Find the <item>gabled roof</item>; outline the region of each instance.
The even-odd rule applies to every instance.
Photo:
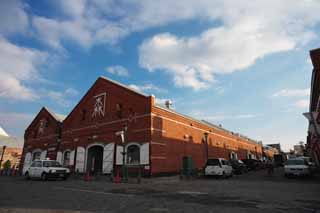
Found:
[[[42,107],[45,109],[47,109],[45,110],[49,112],[48,113],[52,115],[52,117],[56,118],[54,119],[60,122],[62,122],[66,117],[66,115],[64,115],[56,113],[53,112],[46,107]]]
[[[58,114],[54,113],[46,107],[42,107],[41,109],[29,125],[26,129],[26,130],[30,128],[31,125],[35,122],[42,111],[45,110],[52,118],[58,122],[60,122],[60,123],[64,120],[65,116]]]
[[[110,82],[126,89],[138,94],[143,96],[147,97],[149,96],[145,94],[132,88],[121,83],[113,80],[104,76],[100,76],[99,78],[106,80]]]
[[[149,96],[145,94],[127,86],[119,82],[113,80],[104,76],[99,76],[98,78],[91,86],[87,91],[82,97],[79,102],[75,105],[71,111],[64,119],[65,121],[69,117],[78,106],[85,98],[91,90],[97,83],[100,80],[106,81],[116,85],[132,92],[139,95],[147,98]]]

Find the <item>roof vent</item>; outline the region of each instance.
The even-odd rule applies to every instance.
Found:
[[[170,100],[166,100],[165,103],[166,108],[170,109],[172,105],[172,101]]]

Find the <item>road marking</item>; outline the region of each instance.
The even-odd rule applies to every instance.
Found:
[[[134,196],[130,194],[116,193],[112,193],[108,192],[98,191],[83,189],[74,188],[66,187],[54,187],[55,189],[62,190],[66,190],[80,192],[95,193],[95,194],[112,195],[120,196],[125,197],[132,197]]]

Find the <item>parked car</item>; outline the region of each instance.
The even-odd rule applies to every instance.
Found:
[[[306,156],[302,156],[297,158],[301,158],[307,161],[308,164],[312,173],[316,172],[317,166],[316,168],[316,164],[312,161],[312,158]]]
[[[294,158],[287,160],[284,166],[284,173],[286,177],[295,176],[309,176],[312,174],[311,169],[308,163],[305,159],[301,158]]]
[[[233,172],[236,174],[242,174],[248,172],[248,168],[247,167],[244,163],[243,161],[239,160],[230,160],[231,165],[233,169]]]
[[[232,167],[229,162],[225,159],[221,158],[217,158],[215,159],[208,159],[205,168],[205,176],[217,176],[226,177],[230,177],[233,175],[233,171]]]
[[[243,161],[246,166],[247,166],[248,170],[258,170],[260,167],[260,165],[258,161],[254,159],[245,159],[241,160]]]
[[[51,178],[55,179],[60,178],[66,180],[69,176],[71,171],[67,168],[62,167],[59,162],[51,160],[36,160],[34,161],[33,161],[30,167],[26,170],[24,174],[26,178],[26,179],[37,178],[41,178],[42,180],[46,180]]]

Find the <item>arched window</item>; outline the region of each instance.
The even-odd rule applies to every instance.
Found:
[[[70,164],[70,151],[66,151],[64,154],[63,159],[63,166],[69,166]]]
[[[129,145],[127,148],[127,164],[139,164],[140,162],[140,147],[137,145]]]
[[[237,154],[235,152],[231,152],[230,155],[230,159],[232,160],[236,160],[237,158]]]
[[[34,152],[32,157],[32,161],[36,160],[40,160],[41,154],[41,152],[39,151],[35,151],[37,152]]]

